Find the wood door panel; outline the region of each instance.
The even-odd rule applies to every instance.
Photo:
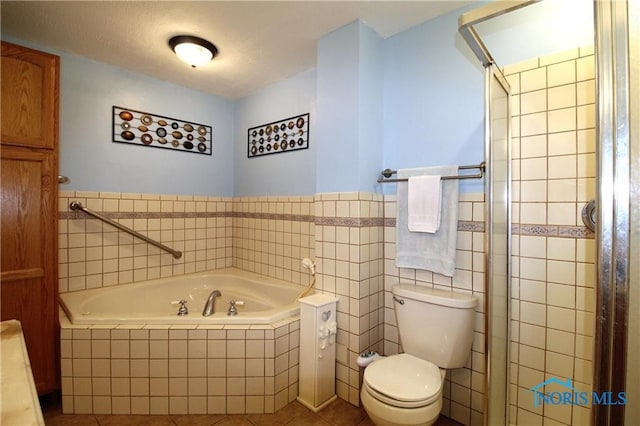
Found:
[[[1,45],[0,146],[0,251],[0,319],[16,319],[21,322],[34,378],[39,395],[59,389],[59,330],[57,301],[58,279],[58,228],[57,215],[58,183],[58,137],[59,57],[2,41]]]
[[[0,239],[1,243],[0,314],[2,320],[15,319],[21,320],[36,386],[39,393],[55,390],[58,386],[58,354],[57,283],[57,220],[55,213],[57,194],[54,177],[56,173],[54,156],[47,151],[3,146],[1,151],[0,176]]]
[[[57,72],[59,65],[59,57],[12,44],[2,41],[2,58],[0,66],[1,74],[0,82],[2,91],[1,104],[1,123],[0,128],[2,143],[20,146],[27,146],[51,149],[56,147],[58,128],[58,83]]]
[[[42,181],[44,176],[51,174],[45,170],[46,164],[45,160],[46,154],[32,153],[25,155],[13,155],[9,159],[3,154],[2,162],[0,167],[2,186],[0,193],[1,208],[1,227],[12,232],[2,232],[1,245],[2,254],[1,267],[3,275],[11,271],[36,268],[42,268],[43,256],[42,225],[42,216],[33,212],[40,212],[43,195]]]

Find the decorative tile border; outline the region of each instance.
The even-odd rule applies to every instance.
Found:
[[[485,232],[485,223],[477,221],[458,221],[458,225],[457,229],[458,231],[479,232]],[[396,218],[385,218],[381,226],[390,227],[396,227]]]
[[[189,218],[221,218],[226,217],[271,220],[277,220],[303,222],[311,222],[316,225],[325,226],[366,227],[380,226],[387,227],[396,227],[396,218],[384,218],[380,217],[374,218],[330,217],[315,217],[311,215],[302,215],[267,213],[229,212],[115,212],[98,212],[109,219],[166,219]],[[464,221],[458,221],[458,231],[484,232],[485,228],[484,222]],[[59,219],[75,220],[94,219],[81,211],[59,212]]]
[[[577,238],[581,238],[594,239],[596,234],[592,231],[585,227],[569,226],[560,226],[559,229],[558,236],[563,237]]]
[[[231,216],[229,213],[225,212],[144,212],[96,212],[105,217],[112,219],[169,219],[192,218],[219,218]],[[81,211],[71,211],[69,212],[59,212],[59,219],[64,220],[95,219],[91,216]]]
[[[256,219],[275,220],[294,221],[301,222],[314,222],[314,216],[308,215],[281,214],[277,213],[263,213],[241,212],[232,212],[228,214],[228,215],[234,218],[243,218]]]
[[[575,238],[582,239],[591,239],[595,238],[595,234],[586,227],[558,225],[541,225],[519,224],[512,224],[512,234],[515,235],[538,236]]]
[[[485,230],[485,224],[484,222],[472,221],[458,221],[458,226],[457,230],[459,231],[480,232],[484,232]]]
[[[309,215],[276,214],[272,213],[227,212],[96,212],[101,215],[111,219],[168,219],[191,218],[224,218],[228,217],[235,218],[244,218],[274,220],[278,220],[308,222],[314,222],[314,217]],[[68,212],[59,212],[59,219],[65,219],[69,220],[80,219],[94,219],[90,216],[80,211],[70,211]]]
[[[557,236],[558,232],[558,226],[550,225],[538,225],[516,224],[512,224],[511,230],[513,235],[543,236]]]
[[[385,226],[385,219],[380,217],[376,218],[363,218],[341,217],[316,217],[314,221],[315,225],[326,226],[334,226],[357,227]]]
[[[378,226],[387,227],[396,227],[396,218],[373,218],[329,217],[317,217],[310,215],[302,215],[267,213],[227,212],[100,212],[100,214],[110,219],[167,219],[190,218],[226,218],[224,217],[305,222],[309,222],[321,226],[368,227]],[[540,236],[591,239],[595,237],[594,233],[587,228],[578,226],[519,224],[512,224],[512,235]],[[476,221],[458,221],[458,231],[479,232],[485,232],[485,223]],[[59,213],[59,219],[64,220],[94,219],[82,212],[70,211]]]

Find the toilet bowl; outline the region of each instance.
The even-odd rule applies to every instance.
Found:
[[[437,419],[442,407],[442,391],[445,371],[431,363],[408,354],[400,354],[379,359],[368,366],[365,371],[361,393],[361,397],[364,408],[371,420],[377,425],[385,426],[398,425],[432,425]]]

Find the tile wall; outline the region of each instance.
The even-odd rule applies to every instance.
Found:
[[[71,191],[61,191],[59,198],[59,289],[61,293],[105,286],[124,284],[233,266],[249,271],[303,285],[309,284],[309,273],[301,267],[301,259],[306,257],[314,258],[315,242],[314,217],[314,197],[211,197]],[[79,201],[86,207],[183,253],[183,257],[177,260],[167,253],[81,212],[73,211],[69,208],[70,201]]]
[[[459,269],[453,282],[427,273],[395,269],[393,257],[395,215],[394,198],[370,193],[319,194],[314,197],[255,197],[227,198],[81,192],[60,192],[60,292],[125,283],[231,266],[304,285],[310,282],[309,272],[301,267],[301,258],[309,257],[317,262],[317,290],[338,296],[338,330],[336,350],[336,391],[339,397],[358,406],[363,371],[355,364],[358,353],[371,349],[383,354],[397,353],[400,348],[388,294],[391,284],[399,280],[456,287],[464,291],[476,291],[482,280],[482,238],[478,237],[477,221],[482,221],[482,195],[467,195],[460,204]],[[473,358],[465,372],[453,374],[447,381],[445,413],[469,425],[481,380],[482,369],[470,365],[482,365],[482,331],[478,329]],[[183,258],[178,260],[80,213],[69,211],[68,205],[71,200],[78,200],[88,207],[184,252]],[[94,404],[92,396],[67,392],[66,408],[78,406],[81,413],[90,403],[102,410],[110,403],[113,412],[126,410],[127,404],[135,413],[145,408],[134,408],[134,398],[147,395],[117,395],[129,398],[107,401],[106,394]],[[93,338],[93,329],[64,332],[65,345],[73,347],[75,340],[108,340],[107,335],[129,333],[130,345],[148,345],[133,340],[151,341],[151,326],[140,331],[95,331],[103,334]],[[70,366],[76,363],[87,365],[97,353],[87,357],[81,352],[80,361],[66,352],[65,382],[68,388],[76,377]],[[180,394],[173,407],[169,402],[168,409],[183,410],[185,395]],[[87,370],[80,369],[79,381],[87,392]],[[149,405],[149,413],[162,411],[158,405]],[[245,400],[245,407],[252,410],[256,408]],[[270,410],[271,404],[264,398],[265,407]],[[139,403],[146,408],[147,399]],[[214,410],[208,401],[207,410]]]
[[[466,367],[447,371],[443,393],[444,400],[442,414],[466,425],[482,425],[485,363],[484,350],[484,296],[485,292],[484,279],[485,262],[484,241],[484,194],[461,193],[459,199],[458,222],[458,235],[456,255],[456,269],[453,278],[428,271],[395,267],[396,235],[395,223],[396,213],[396,196],[386,196],[384,206],[385,225],[384,232],[384,325],[384,353],[388,356],[402,351],[396,323],[391,290],[393,285],[399,282],[475,294],[479,298],[471,356]]]
[[[595,92],[593,48],[586,47],[528,61],[505,68],[505,72],[513,92],[513,255],[510,423],[523,425],[566,424],[580,425],[589,423],[589,406],[543,404],[534,408],[532,387],[553,377],[563,380],[570,378],[576,391],[590,391],[592,371],[592,341],[594,322],[595,245],[592,234],[583,226],[580,216],[583,205],[595,196]],[[564,390],[546,388],[548,392]]]
[[[361,352],[371,349],[383,354],[384,310],[383,280],[384,214],[382,195],[367,193],[336,193],[317,195],[315,205],[315,242],[318,267],[318,289],[324,293],[334,295],[338,298],[338,318],[336,381],[336,391],[339,397],[359,407],[359,396],[362,380],[363,370],[355,362]]]
[[[60,293],[122,284],[233,266],[232,215],[233,199],[225,197],[210,197],[67,191],[59,191],[59,289]],[[183,252],[183,258],[176,260],[172,255],[131,236],[82,212],[72,211],[69,207],[70,201],[79,201],[86,207],[154,239],[172,248]]]
[[[301,261],[307,257],[313,260],[315,256],[315,233],[314,196],[308,197],[239,197],[233,199],[233,266],[240,269],[303,285],[310,284],[311,277],[308,270],[302,268]]]
[[[362,374],[355,362],[358,354],[368,348],[383,352],[383,249],[384,225],[382,196],[366,193],[319,194],[314,197],[258,197],[226,198],[80,192],[60,192],[60,291],[64,292],[125,283],[231,266],[304,285],[310,284],[311,276],[301,265],[303,257],[309,257],[317,262],[317,290],[338,296],[337,377],[336,386],[339,397],[359,406],[359,392]],[[84,213],[70,211],[68,205],[71,200],[81,201],[84,205],[183,252],[185,256],[179,260],[94,219],[87,219]]]

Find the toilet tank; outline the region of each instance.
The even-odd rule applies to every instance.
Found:
[[[477,297],[473,295],[440,290],[408,284],[397,284],[392,287],[394,299],[394,306],[401,343],[405,352],[433,363],[441,368],[459,368],[465,366],[469,357],[472,343],[475,318],[475,308],[478,302]]]

